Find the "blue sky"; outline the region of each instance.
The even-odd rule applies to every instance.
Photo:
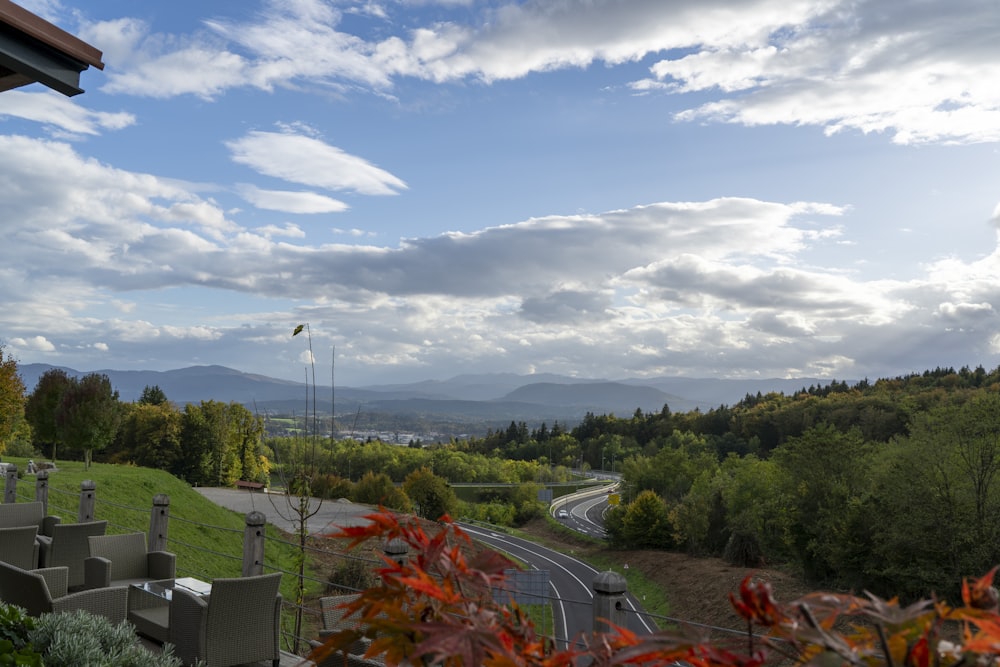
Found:
[[[83,94],[69,99],[36,85],[0,94],[0,179],[4,193],[0,333],[6,351],[22,363],[43,362],[82,370],[163,370],[210,363],[297,381],[309,363],[308,342],[290,332],[308,322],[318,375],[328,378],[334,348],[338,384],[359,386],[485,372],[543,373],[613,379],[649,376],[878,378],[943,366],[1000,365],[1000,168],[1000,15],[993,1],[682,0],[477,2],[459,0],[166,2],[41,1],[20,3],[103,51],[106,68],[82,73]]]

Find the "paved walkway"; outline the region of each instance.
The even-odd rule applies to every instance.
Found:
[[[298,497],[226,488],[199,487],[195,489],[205,497],[219,505],[244,514],[254,511],[263,513],[269,522],[287,532],[295,533],[297,529],[297,521]],[[311,535],[322,535],[332,532],[339,526],[362,525],[369,523],[364,519],[365,515],[376,513],[377,509],[367,505],[356,504],[345,500],[323,500],[311,499],[310,509],[316,512],[306,520],[308,529]]]

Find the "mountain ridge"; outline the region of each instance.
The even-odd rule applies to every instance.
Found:
[[[218,365],[193,366],[167,371],[119,371],[109,369],[83,372],[70,368],[34,363],[18,367],[29,393],[45,371],[57,368],[76,378],[92,373],[107,375],[122,401],[137,401],[146,386],[158,386],[172,402],[180,406],[210,400],[240,403],[254,410],[276,415],[309,412],[314,402],[318,412],[330,414],[335,404],[337,414],[374,413],[406,415],[410,417],[475,422],[507,423],[512,420],[535,423],[559,421],[565,423],[579,421],[588,413],[630,415],[636,410],[659,413],[665,404],[676,413],[735,404],[749,393],[779,391],[786,393],[811,385],[829,382],[814,378],[752,380],[670,377],[613,380],[570,377],[551,374],[521,375],[510,373],[457,375],[451,379],[354,387],[319,385],[314,390],[305,384],[245,372]]]

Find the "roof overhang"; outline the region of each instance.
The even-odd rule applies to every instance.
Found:
[[[0,0],[0,92],[38,82],[68,96],[72,96],[84,92],[79,86],[80,73],[92,66],[103,70],[102,52],[72,35],[8,0]]]

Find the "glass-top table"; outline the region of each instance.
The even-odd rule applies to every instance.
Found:
[[[190,593],[201,596],[209,595],[211,591],[211,584],[195,578],[189,577],[170,579],[144,582],[132,584],[133,588],[146,592],[168,601],[172,599],[172,594],[175,589],[182,589]]]
[[[167,641],[169,636],[169,606],[172,599],[174,590],[184,590],[195,595],[206,596],[211,593],[211,584],[191,577],[151,581],[131,584],[129,592],[128,601],[128,619],[139,632],[162,643]]]

